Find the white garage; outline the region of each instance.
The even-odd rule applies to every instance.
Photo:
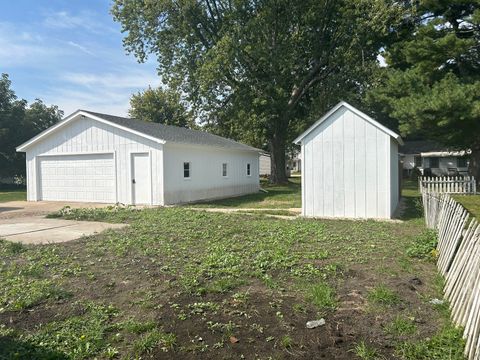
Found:
[[[18,147],[17,151],[26,152],[27,182],[27,201],[64,201],[164,205],[235,196],[259,191],[259,150],[238,142],[201,131],[140,121],[133,119],[80,110]]]
[[[397,207],[400,195],[400,180],[398,146],[403,144],[400,136],[357,109],[345,102],[341,102],[296,139],[295,143],[301,145],[302,159],[302,213],[306,217],[367,218],[391,218]]]

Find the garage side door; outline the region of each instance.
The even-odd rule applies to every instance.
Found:
[[[40,157],[39,168],[39,191],[41,200],[60,201],[99,202],[111,203],[115,203],[115,170],[113,154],[91,154],[87,155],[69,155]]]

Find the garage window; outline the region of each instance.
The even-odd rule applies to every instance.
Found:
[[[222,166],[222,175],[223,177],[227,177],[227,163],[223,163]]]
[[[251,176],[251,164],[249,163],[247,163],[246,172],[247,176]]]
[[[189,179],[190,177],[190,162],[184,162],[183,165],[184,177],[185,179]]]

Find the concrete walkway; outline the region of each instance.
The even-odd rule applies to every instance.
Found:
[[[33,202],[21,201],[11,201],[9,202],[4,202],[0,203],[0,219],[16,218],[30,216],[45,215],[59,210],[66,206],[70,206],[72,208],[94,208],[105,207],[114,204],[96,203],[68,202],[44,201]]]
[[[117,229],[126,226],[126,224],[114,224],[101,222],[87,221],[81,221],[57,219],[48,219],[43,216],[59,210],[67,205],[73,208],[95,208],[108,206],[110,204],[88,203],[47,202],[43,201],[36,202],[18,201],[0,203],[0,238],[16,242],[20,242],[26,244],[40,244],[64,242],[95,234],[103,231],[107,229]]]
[[[288,208],[284,209],[278,208],[226,208],[190,207],[184,207],[189,210],[212,212],[215,213],[239,213],[245,215],[263,215],[269,217],[287,220],[291,220],[296,218],[300,216],[301,209],[297,208]],[[293,214],[291,215],[281,215],[268,212],[274,212],[276,211],[287,211]]]
[[[128,226],[125,224],[114,224],[101,222],[85,221],[80,221],[57,219],[48,219],[41,216],[27,216],[27,217],[4,219],[0,219],[0,237],[10,241],[18,242],[26,244],[37,244],[56,243],[70,241],[81,237],[95,234],[111,228],[116,229]]]

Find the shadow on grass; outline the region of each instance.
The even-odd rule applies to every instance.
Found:
[[[293,208],[301,206],[301,189],[300,178],[296,179],[292,179],[287,184],[281,185],[271,185],[266,182],[262,181],[261,187],[268,192],[260,192],[237,197],[223,199],[205,202],[199,202],[193,205],[199,207],[244,207],[259,208],[267,206],[267,208],[270,203],[272,208]]]
[[[6,336],[0,336],[0,360],[15,359],[55,360],[65,360],[69,358],[66,355],[60,352],[53,350],[48,349],[44,347],[36,346],[27,342],[12,337]]]
[[[423,219],[423,209],[421,197],[420,193],[418,189],[418,182],[411,180],[404,180],[402,188],[402,200],[404,203],[404,207],[403,212],[400,217],[401,220],[406,220]]]

